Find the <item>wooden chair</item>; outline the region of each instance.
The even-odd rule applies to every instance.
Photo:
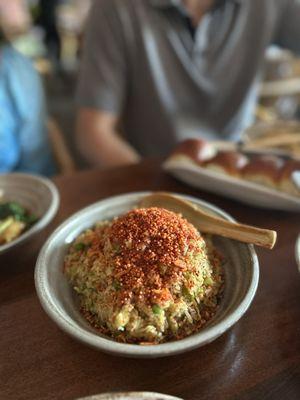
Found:
[[[48,131],[50,142],[53,152],[60,174],[68,174],[74,172],[76,168],[75,163],[66,143],[62,132],[56,121],[50,117],[47,123]]]

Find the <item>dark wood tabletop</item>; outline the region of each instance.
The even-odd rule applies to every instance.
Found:
[[[112,391],[155,391],[181,397],[185,399],[218,400],[235,399],[300,400],[300,275],[297,269],[294,253],[295,242],[300,229],[300,214],[257,209],[215,195],[193,190],[163,173],[157,160],[148,160],[136,166],[102,171],[96,169],[54,178],[61,195],[61,206],[53,223],[39,235],[21,247],[0,257],[0,400],[74,399],[83,396]],[[41,308],[35,290],[33,276],[37,254],[46,238],[58,224],[73,213],[89,204],[112,195],[149,189],[154,190],[168,190],[190,194],[216,204],[242,222],[278,230],[278,243],[273,251],[257,249],[261,270],[259,287],[253,304],[244,317],[230,330],[214,342],[204,347],[179,356],[150,360],[125,359],[104,354],[75,341],[60,330]]]

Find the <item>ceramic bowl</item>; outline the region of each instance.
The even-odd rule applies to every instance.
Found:
[[[300,273],[300,235],[299,235],[297,240],[296,242],[295,251],[295,255],[299,271]]]
[[[39,219],[31,228],[22,234],[16,239],[9,243],[0,246],[0,254],[12,249],[31,238],[48,225],[55,216],[59,206],[59,196],[57,188],[55,186],[49,179],[34,175],[19,173],[8,174],[0,175],[0,201],[15,201],[19,203],[24,207],[35,214]]]
[[[158,393],[148,392],[126,392],[122,393],[108,393],[90,396],[78,399],[76,400],[182,400],[180,398],[162,394]]]
[[[59,327],[74,338],[99,350],[118,355],[130,357],[159,357],[172,355],[188,351],[211,342],[221,335],[236,323],[248,309],[254,297],[257,288],[259,277],[259,265],[253,246],[219,237],[214,238],[214,243],[220,250],[227,260],[224,266],[225,280],[225,288],[224,295],[215,317],[199,332],[181,340],[150,346],[143,346],[119,343],[107,337],[99,335],[82,316],[79,310],[76,296],[67,281],[63,273],[63,260],[72,241],[84,230],[94,225],[96,221],[109,219],[124,213],[138,204],[148,192],[127,194],[107,199],[94,204],[75,214],[62,224],[49,238],[40,252],[36,265],[35,276],[35,282],[38,296],[45,311]],[[221,210],[210,204],[192,197],[182,196],[208,211],[225,219],[232,220],[230,216]]]

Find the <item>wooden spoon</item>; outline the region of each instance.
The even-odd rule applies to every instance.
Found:
[[[142,208],[159,207],[181,214],[201,232],[213,234],[237,240],[241,242],[249,243],[270,249],[272,249],[276,243],[277,233],[274,231],[263,229],[228,221],[210,214],[200,208],[192,203],[170,194],[162,192],[156,192],[143,198],[140,204]]]
[[[267,148],[271,147],[282,146],[298,144],[300,143],[300,132],[294,132],[292,133],[284,133],[276,135],[269,137],[260,137],[252,140],[248,142],[243,146],[244,150],[248,150],[267,147]]]

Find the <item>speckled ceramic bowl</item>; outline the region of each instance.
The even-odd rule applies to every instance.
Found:
[[[126,392],[122,393],[109,393],[90,396],[78,399],[76,400],[182,400],[180,398],[162,394],[158,393],[146,392]]]
[[[22,234],[18,238],[7,244],[0,246],[0,254],[12,249],[29,239],[49,224],[56,214],[59,204],[59,194],[54,184],[48,179],[33,175],[17,173],[0,175],[0,201],[15,201],[19,203],[24,207],[35,214],[40,219],[31,228]]]
[[[70,244],[80,232],[94,225],[96,221],[112,218],[124,213],[138,204],[141,198],[148,193],[131,193],[103,200],[84,209],[71,217],[58,228],[49,238],[40,252],[37,262],[35,273],[35,282],[38,296],[45,311],[61,329],[76,339],[95,348],[112,354],[130,357],[159,357],[172,355],[188,351],[211,342],[221,335],[236,323],[248,309],[254,297],[257,288],[259,277],[259,266],[254,247],[216,236],[214,242],[223,254],[227,261],[224,267],[225,275],[225,289],[223,298],[215,317],[199,332],[181,340],[152,346],[143,346],[119,343],[109,338],[98,334],[81,315],[76,296],[67,281],[63,273],[63,260]],[[187,199],[202,207],[208,211],[232,221],[230,216],[212,205],[195,198],[183,196]]]

